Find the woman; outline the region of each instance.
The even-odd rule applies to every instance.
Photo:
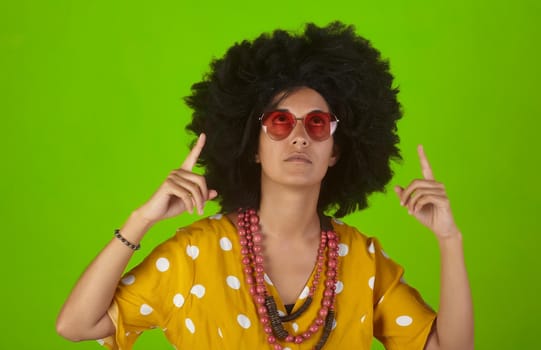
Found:
[[[112,349],[130,349],[141,331],[160,327],[176,349],[336,349],[368,349],[374,335],[389,349],[473,349],[473,319],[470,293],[465,269],[460,232],[454,222],[443,185],[435,180],[422,147],[418,148],[424,178],[395,189],[401,205],[435,233],[441,252],[441,298],[438,316],[402,278],[403,269],[385,255],[378,241],[335,219],[331,220],[323,213],[333,213],[335,218],[367,207],[367,195],[380,190],[391,180],[390,158],[400,159],[395,122],[402,116],[388,65],[368,42],[354,33],[354,28],[337,22],[321,28],[309,23],[301,36],[280,31],[232,46],[223,58],[213,61],[211,74],[193,86],[186,103],[195,110],[189,130],[200,136],[180,168],[172,171],[150,200],[135,211],[79,279],[56,321],[58,332],[69,340],[97,339]],[[175,236],[160,245],[140,264],[119,280],[132,254],[148,230],[160,220],[196,210],[200,215],[207,201],[217,199],[223,212],[178,230]],[[207,170],[204,177],[191,172],[197,161]]]

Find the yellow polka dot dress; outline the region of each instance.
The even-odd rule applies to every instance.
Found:
[[[226,216],[219,214],[178,230],[174,236],[157,247],[143,261],[121,279],[108,313],[116,327],[116,334],[99,342],[110,349],[130,350],[138,336],[144,331],[155,328],[162,330],[170,343],[177,349],[270,349],[254,303],[245,282],[239,242],[236,229]],[[402,281],[403,269],[385,255],[376,239],[366,237],[354,228],[333,219],[333,226],[339,237],[339,267],[336,287],[335,318],[330,335],[323,349],[369,349],[373,337],[377,338],[389,349],[422,350],[436,315],[423,301],[417,291]],[[324,287],[320,285],[314,295],[314,303],[297,319],[283,324],[291,335],[299,334],[309,327],[316,316]],[[281,343],[287,350],[311,349],[319,342],[321,330],[303,344]],[[264,275],[268,291],[274,297],[280,315],[287,311],[269,277]],[[307,296],[316,269],[299,295],[292,311],[299,309]]]

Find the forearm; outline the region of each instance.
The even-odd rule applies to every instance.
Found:
[[[63,336],[72,340],[80,340],[93,338],[102,331],[103,325],[101,321],[105,315],[112,301],[117,284],[134,251],[114,237],[92,262],[87,268],[79,279],[64,305],[57,319],[57,331]],[[121,234],[129,241],[137,245],[151,225],[133,212],[121,229]]]
[[[473,349],[474,327],[471,293],[466,270],[463,251],[462,238],[462,234],[458,233],[446,238],[440,238],[439,243],[441,255],[441,276],[440,305],[436,324],[438,345],[440,349],[451,350],[462,350]]]

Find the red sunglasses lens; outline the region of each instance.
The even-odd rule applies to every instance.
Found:
[[[272,111],[265,114],[262,120],[262,123],[267,133],[272,139],[276,140],[280,140],[286,138],[291,132],[294,127],[296,121],[293,115],[286,111]]]
[[[330,130],[331,114],[324,112],[312,112],[307,115],[304,119],[305,128],[309,136],[314,140],[318,141],[322,141],[326,139],[330,136]]]

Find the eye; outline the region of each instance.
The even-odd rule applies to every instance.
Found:
[[[312,118],[311,121],[312,124],[324,124],[324,121],[320,116],[316,116]]]
[[[315,113],[308,116],[307,116],[309,124],[312,126],[317,127],[321,127],[326,125],[329,121],[328,115],[327,114],[319,113]]]
[[[278,122],[287,122],[288,118],[283,114],[282,114],[275,116],[275,121]]]
[[[276,112],[272,114],[271,119],[273,124],[286,124],[291,123],[291,119],[286,113],[280,112]]]

